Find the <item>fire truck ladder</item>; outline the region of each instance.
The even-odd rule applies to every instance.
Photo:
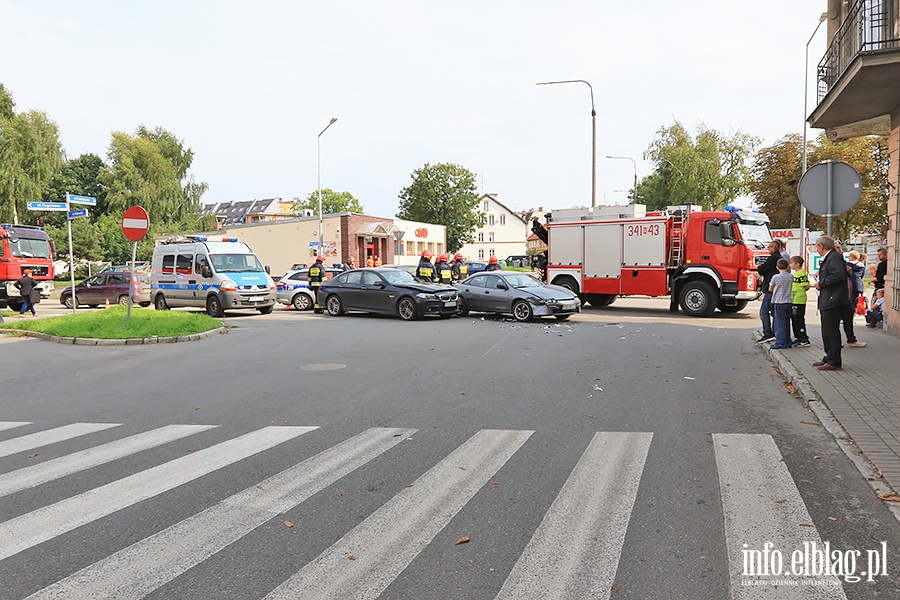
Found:
[[[672,223],[672,236],[668,261],[668,266],[674,268],[680,266],[682,262],[683,244],[683,239],[685,231],[686,216],[683,210],[673,216]]]

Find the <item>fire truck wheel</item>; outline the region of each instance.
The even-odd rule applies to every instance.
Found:
[[[554,285],[560,286],[570,290],[571,291],[576,294],[580,294],[578,284],[575,279],[570,276],[562,276],[557,278],[551,283]]]
[[[736,313],[742,311],[748,305],[748,300],[740,300],[734,305],[725,305],[723,300],[719,302],[718,308],[721,312],[726,313]]]
[[[705,317],[709,316],[715,311],[717,304],[716,295],[712,286],[706,282],[700,281],[692,281],[685,284],[682,289],[680,297],[680,304],[683,312],[690,316]]]
[[[614,303],[617,297],[612,294],[586,294],[586,301],[596,308],[608,306]]]
[[[519,300],[513,304],[512,308],[513,316],[520,322],[527,322],[533,319],[533,311],[527,301]]]

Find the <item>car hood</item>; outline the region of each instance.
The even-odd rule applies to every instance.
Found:
[[[432,293],[438,293],[452,290],[453,292],[457,291],[453,288],[441,285],[426,284],[413,282],[408,283],[393,284],[395,288],[407,289],[419,292]]]
[[[518,288],[517,291],[523,294],[529,294],[545,300],[572,300],[578,298],[575,294],[566,288],[552,285],[524,288]]]

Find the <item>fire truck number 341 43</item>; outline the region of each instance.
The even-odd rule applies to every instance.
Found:
[[[661,229],[659,224],[652,224],[650,225],[628,225],[626,230],[629,237],[642,236],[656,236],[660,235]]]

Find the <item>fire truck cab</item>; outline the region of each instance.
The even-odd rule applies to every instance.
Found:
[[[24,225],[5,224],[0,224],[0,308],[8,306],[15,310],[19,309],[22,301],[18,290],[14,284],[23,274],[25,268],[32,269],[32,277],[36,282],[42,298],[49,298],[54,290],[53,245],[48,235],[41,227]]]
[[[534,222],[533,231],[549,245],[545,275],[548,282],[570,288],[593,306],[608,306],[620,295],[671,296],[670,310],[674,312],[680,305],[684,313],[693,316],[710,316],[717,308],[724,312],[738,312],[758,296],[756,267],[766,256],[765,247],[771,239],[767,226],[768,217],[761,213],[728,208],[722,211],[703,211],[694,206],[671,207],[662,211],[647,211],[644,205],[629,205],[554,210],[546,214],[547,226]]]

